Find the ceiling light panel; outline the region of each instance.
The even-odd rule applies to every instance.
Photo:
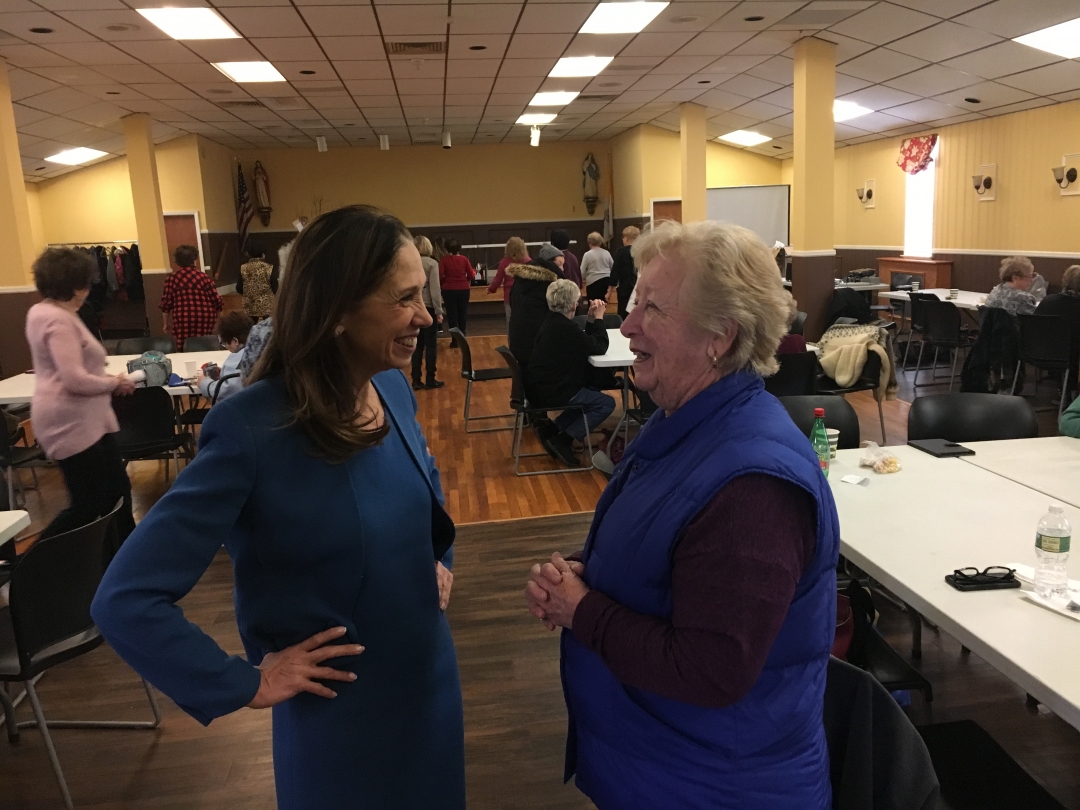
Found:
[[[737,130],[720,136],[720,140],[742,146],[755,146],[772,140],[772,138],[753,131]]]
[[[841,122],[850,120],[874,112],[874,110],[864,107],[854,102],[840,100],[834,100],[833,111],[834,122]]]
[[[664,2],[607,2],[598,5],[578,33],[585,34],[635,34],[641,31],[661,13],[670,3]]]
[[[589,77],[598,75],[611,62],[614,57],[608,56],[582,56],[578,57],[564,57],[559,60],[548,75],[552,77]]]
[[[527,106],[564,106],[572,102],[579,94],[578,92],[560,91],[537,92]]]
[[[1068,59],[1080,58],[1080,18],[1072,20],[1015,38],[1015,42]]]
[[[214,67],[233,81],[239,83],[285,82],[285,78],[271,63],[262,61],[253,61],[249,62],[229,62],[213,63]]]
[[[516,121],[517,124],[529,125],[548,124],[555,120],[556,115],[548,113],[527,113],[518,117]]]
[[[49,162],[65,165],[80,165],[109,154],[103,151],[82,147],[78,147],[60,152],[44,159]]]
[[[233,39],[241,37],[217,12],[209,8],[147,8],[135,10],[141,15],[171,37],[178,40],[221,39]]]

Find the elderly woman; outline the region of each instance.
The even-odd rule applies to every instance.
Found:
[[[508,347],[523,368],[529,361],[537,335],[549,312],[546,296],[547,287],[554,281],[564,278],[565,258],[562,251],[550,243],[543,243],[540,247],[537,258],[524,264],[510,263],[505,271],[514,279],[510,297],[511,316],[508,326]]]
[[[1072,265],[1063,272],[1061,292],[1046,296],[1036,309],[1035,314],[1061,317],[1068,323],[1071,333],[1070,350],[1072,370],[1068,379],[1067,394],[1075,390],[1077,379],[1077,370],[1080,363],[1080,265]]]
[[[988,296],[985,303],[986,307],[995,307],[1004,309],[1013,315],[1034,313],[1039,301],[1031,292],[1036,276],[1032,262],[1024,256],[1014,256],[1002,260],[999,272],[1001,283],[994,288]]]
[[[415,417],[417,403],[401,370],[409,366],[420,330],[432,324],[421,294],[428,279],[410,235],[398,219],[365,206],[351,206],[322,215],[305,227],[294,244],[275,313],[273,336],[245,389],[211,409],[202,427],[199,453],[133,533],[107,572],[91,608],[96,623],[115,651],[203,725],[246,706],[273,710],[273,752],[279,809],[378,808],[457,810],[465,807],[462,700],[454,648],[444,611],[449,601],[452,523],[444,511],[438,471]],[[195,585],[223,544],[234,562],[236,614],[247,657],[230,655],[202,630],[188,622],[177,604]]]
[[[775,398],[765,392],[762,378],[777,369],[774,355],[793,306],[765,246],[747,229],[721,223],[665,223],[639,239],[633,250],[641,270],[637,288],[638,304],[621,327],[635,355],[635,384],[649,393],[660,408],[626,451],[600,501],[580,561],[568,562],[556,553],[548,564],[534,566],[526,594],[529,610],[549,627],[562,626],[562,674],[570,721],[567,770],[600,810],[633,807],[688,807],[823,810],[830,807],[829,761],[821,718],[826,666],[834,634],[838,521],[830,490],[809,444]]]
[[[97,269],[91,254],[67,249],[48,249],[36,259],[32,268],[35,284],[43,300],[29,309],[26,319],[26,336],[31,352],[36,384],[30,410],[36,439],[46,453],[60,467],[71,502],[47,527],[45,535],[54,535],[80,527],[111,511],[120,498],[124,504],[116,516],[116,526],[121,542],[134,528],[130,482],[114,435],[120,428],[112,406],[112,395],[133,393],[136,384],[124,373],[106,374],[106,351],[76,314],[87,298]]]
[[[625,320],[628,314],[628,305],[632,292],[637,280],[637,271],[632,254],[632,246],[640,234],[640,229],[630,224],[623,229],[621,239],[623,244],[614,255],[610,280],[612,285],[617,287],[618,314]]]
[[[532,405],[555,408],[578,404],[583,409],[566,409],[552,422],[538,424],[541,442],[549,454],[571,466],[580,466],[580,461],[573,449],[573,441],[583,442],[588,432],[596,429],[615,409],[615,401],[610,395],[587,387],[591,376],[590,356],[604,354],[608,348],[608,338],[603,318],[606,301],[591,300],[584,332],[573,320],[581,290],[572,280],[560,279],[547,286],[546,297],[550,312],[541,327],[527,365],[524,382],[527,395]]]
[[[433,246],[426,236],[415,236],[414,244],[420,254],[427,281],[422,291],[423,302],[432,321],[430,325],[421,329],[416,350],[413,356],[411,371],[413,390],[442,388],[445,383],[436,379],[438,340],[439,328],[443,321],[444,308],[439,279],[439,263],[432,258]],[[426,354],[427,372],[426,382],[422,381],[422,366]]]
[[[166,277],[159,308],[165,315],[165,331],[172,335],[178,351],[183,351],[186,338],[213,334],[219,312],[223,309],[223,302],[211,278],[198,267],[199,255],[197,248],[189,245],[180,245],[174,252],[174,261],[178,268]]]
[[[507,326],[509,327],[511,309],[510,304],[511,289],[515,279],[506,273],[506,269],[512,264],[526,264],[531,260],[523,239],[515,236],[507,240],[504,250],[504,257],[500,260],[495,277],[487,289],[489,294],[494,294],[501,289],[503,294],[504,310]]]

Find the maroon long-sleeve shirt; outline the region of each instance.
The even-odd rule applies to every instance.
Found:
[[[602,659],[621,683],[673,699],[715,709],[732,705],[747,695],[759,676],[789,609],[798,581],[813,558],[816,542],[816,510],[812,496],[797,485],[765,474],[748,474],[729,481],[691,522],[674,549],[672,569],[673,614],[670,621],[643,614],[619,604],[598,590],[591,590],[579,604],[572,619],[574,636]]]

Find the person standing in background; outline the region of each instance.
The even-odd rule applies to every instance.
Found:
[[[439,279],[439,264],[432,257],[433,246],[426,236],[415,236],[414,243],[420,254],[427,281],[422,291],[423,302],[432,320],[429,326],[420,328],[415,351],[412,358],[412,385],[414,390],[442,388],[444,383],[436,379],[437,340],[440,327],[443,321],[444,308]],[[425,352],[427,356],[427,377],[426,384],[421,382],[421,371]]]
[[[159,307],[165,314],[165,332],[172,335],[178,351],[183,351],[185,341],[189,337],[212,335],[216,326],[218,313],[223,309],[223,302],[211,278],[197,267],[199,256],[197,248],[189,245],[180,245],[174,252],[174,260],[180,269],[170,273],[166,278]]]
[[[622,236],[622,245],[615,254],[611,274],[611,284],[617,288],[618,314],[625,320],[628,314],[628,305],[635,285],[637,281],[637,272],[632,254],[632,246],[640,234],[640,229],[631,225],[623,229]]]
[[[588,235],[587,239],[590,249],[584,254],[581,264],[581,270],[589,301],[600,300],[606,301],[611,284],[611,273],[613,262],[611,255],[603,246],[603,236],[597,232],[593,232]]]
[[[46,453],[61,468],[71,504],[54,518],[41,536],[52,536],[84,526],[111,511],[120,499],[124,501],[114,520],[120,543],[134,530],[130,482],[114,435],[120,428],[111,403],[112,394],[131,394],[136,386],[126,373],[105,374],[106,350],[91,334],[76,314],[87,298],[96,267],[91,256],[73,250],[49,249],[36,259],[32,269],[36,287],[43,300],[29,309],[26,320],[26,337],[32,356],[36,383],[30,411],[36,439]]]
[[[460,255],[461,244],[456,238],[449,238],[445,244],[447,253],[439,261],[439,280],[443,296],[447,320],[450,328],[459,328],[463,334],[467,334],[467,318],[471,284],[477,273],[466,256]],[[452,340],[451,347],[456,346],[456,342]]]
[[[578,284],[579,288],[583,286],[582,274],[579,261],[576,255],[569,249],[570,241],[569,233],[561,228],[551,232],[551,244],[563,252],[564,260],[562,268],[563,273],[566,278]]]
[[[279,270],[265,261],[265,250],[260,246],[249,243],[247,253],[250,260],[241,266],[236,285],[236,292],[244,296],[244,312],[255,321],[268,317],[272,314],[274,298],[278,288]]]
[[[505,318],[509,328],[511,311],[510,304],[510,294],[514,281],[514,277],[506,273],[506,268],[513,264],[529,264],[530,258],[524,240],[519,237],[511,237],[506,244],[503,257],[498,264],[496,275],[487,289],[489,294],[494,294],[501,286],[503,293]]]

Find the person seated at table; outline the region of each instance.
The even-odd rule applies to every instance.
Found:
[[[999,272],[1001,283],[994,288],[986,299],[985,306],[1004,309],[1014,315],[1034,313],[1039,303],[1030,291],[1035,279],[1034,266],[1030,260],[1021,256],[1013,256],[1002,260]]]
[[[798,311],[793,311],[788,326],[788,333],[781,339],[776,352],[777,355],[786,354],[799,354],[804,353],[807,349],[805,338],[801,332],[797,334],[792,331],[796,322],[798,315]]]
[[[549,312],[545,292],[552,282],[565,278],[563,270],[565,260],[562,251],[550,243],[542,243],[538,257],[525,264],[510,264],[506,269],[507,274],[515,278],[510,297],[511,313],[508,329],[508,348],[524,369],[529,361],[537,335]]]
[[[216,333],[223,348],[228,350],[229,354],[216,374],[209,376],[201,369],[196,378],[197,386],[204,397],[214,402],[221,401],[234,394],[243,388],[244,382],[240,375],[239,366],[243,358],[248,337],[253,327],[253,321],[246,313],[231,311],[222,314],[219,318]]]
[[[1077,370],[1080,365],[1080,265],[1073,265],[1064,270],[1061,292],[1049,295],[1041,302],[1035,311],[1035,315],[1057,316],[1062,318],[1068,323],[1071,335],[1070,349],[1071,371],[1067,386],[1067,395],[1075,390],[1077,379]]]
[[[525,391],[532,406],[557,408],[569,405],[585,406],[584,417],[580,409],[566,409],[552,422],[538,425],[541,442],[549,454],[572,467],[582,464],[573,449],[573,441],[584,442],[587,432],[595,429],[614,411],[616,401],[610,395],[588,388],[592,369],[588,357],[603,354],[608,350],[608,337],[603,318],[606,301],[591,300],[584,332],[572,321],[580,298],[580,290],[574,282],[567,279],[559,279],[549,285],[545,293],[549,312],[539,331],[524,375]]]
[[[1059,431],[1062,435],[1080,439],[1080,398],[1076,398],[1062,414],[1059,420]]]

